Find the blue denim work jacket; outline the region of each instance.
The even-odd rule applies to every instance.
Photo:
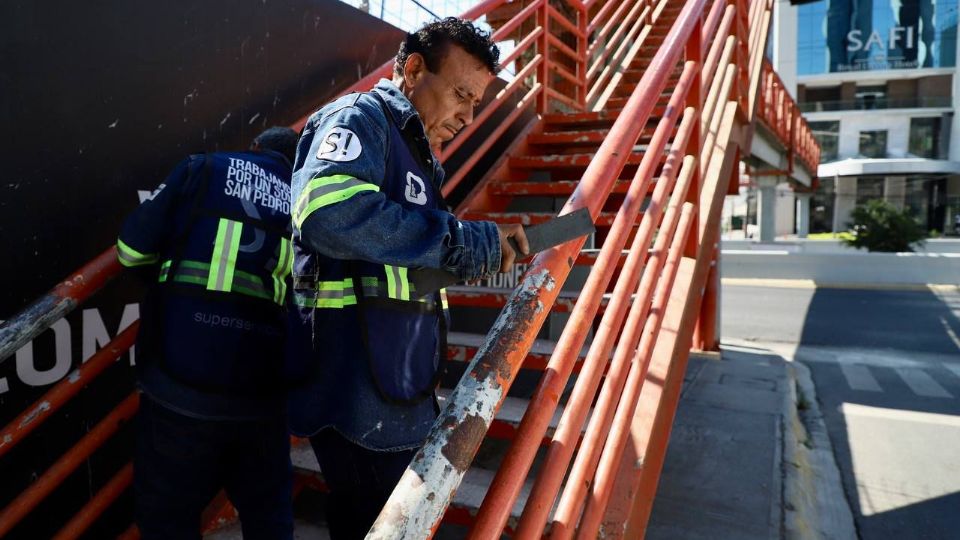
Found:
[[[427,316],[420,327],[402,324],[403,317],[377,322],[370,312],[363,318],[349,269],[391,266],[407,268],[424,267],[445,269],[466,280],[487,276],[498,270],[501,256],[498,230],[493,222],[462,221],[445,210],[439,198],[412,189],[411,175],[422,189],[428,183],[436,195],[445,174],[429,148],[418,113],[397,87],[384,79],[369,93],[347,95],[322,108],[309,119],[300,140],[293,173],[292,212],[294,227],[293,295],[289,311],[291,322],[288,344],[288,376],[304,382],[290,392],[290,427],[296,435],[309,436],[331,426],[354,443],[375,450],[398,450],[419,446],[437,416],[433,399],[402,404],[385,398],[378,389],[371,365],[393,365],[382,348],[402,349],[401,344],[409,344],[419,351],[411,360],[420,367],[437,363],[436,333]],[[397,168],[399,156],[408,162]]]
[[[456,273],[463,281],[489,277],[499,269],[501,255],[498,231],[494,223],[460,220],[449,212],[433,210],[405,212],[380,192],[364,191],[336,203],[324,206],[304,217],[296,215],[296,204],[304,188],[313,178],[346,175],[377,185],[383,185],[388,144],[404,144],[389,140],[386,116],[376,100],[367,94],[350,94],[332,102],[310,117],[303,131],[297,151],[292,181],[295,232],[303,243],[323,254],[337,259],[356,259],[405,267],[441,268]],[[394,121],[401,130],[423,131],[419,116],[412,104],[390,80],[383,79],[371,90],[385,102]],[[335,159],[317,159],[321,151],[331,147],[326,137],[340,125],[350,129],[332,143],[338,147],[327,155]],[[429,157],[436,185],[441,186],[445,172],[433,154]]]

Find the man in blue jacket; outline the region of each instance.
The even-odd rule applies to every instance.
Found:
[[[152,283],[144,300],[138,343],[138,376],[141,395],[134,469],[137,524],[143,539],[200,538],[201,512],[221,487],[239,512],[245,539],[292,539],[291,472],[289,437],[286,427],[283,362],[289,277],[292,261],[290,238],[290,174],[298,134],[287,128],[271,128],[258,136],[249,152],[197,154],[179,163],[148,201],[144,201],[124,222],[117,244],[119,259],[124,266],[142,268]]]
[[[447,270],[468,281],[509,269],[516,256],[506,239],[513,236],[524,253],[528,247],[521,227],[461,220],[447,211],[439,190],[445,174],[432,150],[472,122],[474,111],[497,70],[498,51],[487,35],[468,22],[447,17],[408,35],[397,55],[393,80],[381,80],[371,92],[347,95],[323,107],[307,121],[299,143],[293,178],[294,264],[289,363],[290,374],[303,376],[305,384],[291,390],[290,413],[292,431],[309,437],[331,491],[327,511],[332,538],[363,538],[418,447],[422,444],[438,412],[434,396],[440,359],[445,353],[447,318],[443,294],[415,291],[407,271],[421,267]]]

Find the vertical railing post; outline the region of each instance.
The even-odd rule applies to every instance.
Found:
[[[549,43],[549,13],[547,0],[540,0],[540,6],[537,12],[537,25],[544,29],[538,40],[537,48],[543,59],[538,69],[537,78],[544,88],[537,97],[537,112],[542,115],[548,113],[549,99],[548,91],[551,86],[549,80],[550,66]]]
[[[587,79],[586,75],[588,67],[587,53],[589,36],[588,31],[589,14],[587,8],[583,2],[577,2],[577,26],[581,33],[577,38],[577,67],[576,71],[577,79],[579,84],[577,88],[577,100],[582,110],[586,110]]]
[[[703,110],[703,87],[709,82],[702,80],[703,57],[702,42],[702,34],[703,20],[706,14],[702,12],[697,17],[694,28],[689,37],[685,49],[685,60],[696,62],[698,81],[692,85],[687,97],[686,106],[695,108],[699,115]],[[697,156],[701,153],[703,136],[701,122],[695,122],[687,147],[687,154]],[[697,166],[691,181],[691,188],[688,192],[686,202],[699,203],[702,184],[701,167]],[[698,234],[690,234],[687,239],[687,244],[684,251],[684,256],[696,257],[698,247],[700,239]],[[695,211],[691,230],[699,231],[699,216]]]
[[[703,88],[711,82],[702,80],[703,75],[702,70],[704,57],[702,45],[702,31],[703,19],[706,14],[702,13],[698,18],[694,29],[686,45],[686,60],[696,62],[699,82],[693,85],[688,95],[686,106],[694,107],[698,114],[702,114],[703,108]],[[691,234],[687,236],[686,245],[684,249],[684,256],[696,258],[701,239],[700,224],[701,219],[699,208],[694,207],[698,209],[693,213]],[[703,179],[701,173],[702,167],[698,164],[694,169],[691,185],[685,200],[699,206]],[[701,130],[702,122],[694,122],[694,127],[687,148],[687,155],[701,156],[703,134]],[[701,349],[702,345],[696,330],[692,344],[694,348]],[[722,74],[722,69],[718,68],[717,72]]]

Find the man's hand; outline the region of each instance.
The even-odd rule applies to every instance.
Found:
[[[529,245],[522,226],[518,224],[502,225],[497,224],[498,229],[502,255],[501,260],[500,272],[506,272],[512,267],[518,256],[508,240],[508,238],[513,238],[521,252],[519,256],[524,257],[529,254]]]

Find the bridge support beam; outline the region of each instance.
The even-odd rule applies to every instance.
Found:
[[[758,189],[758,216],[759,238],[761,242],[774,242],[776,231],[776,187],[780,180],[779,176],[759,176],[754,178]]]

